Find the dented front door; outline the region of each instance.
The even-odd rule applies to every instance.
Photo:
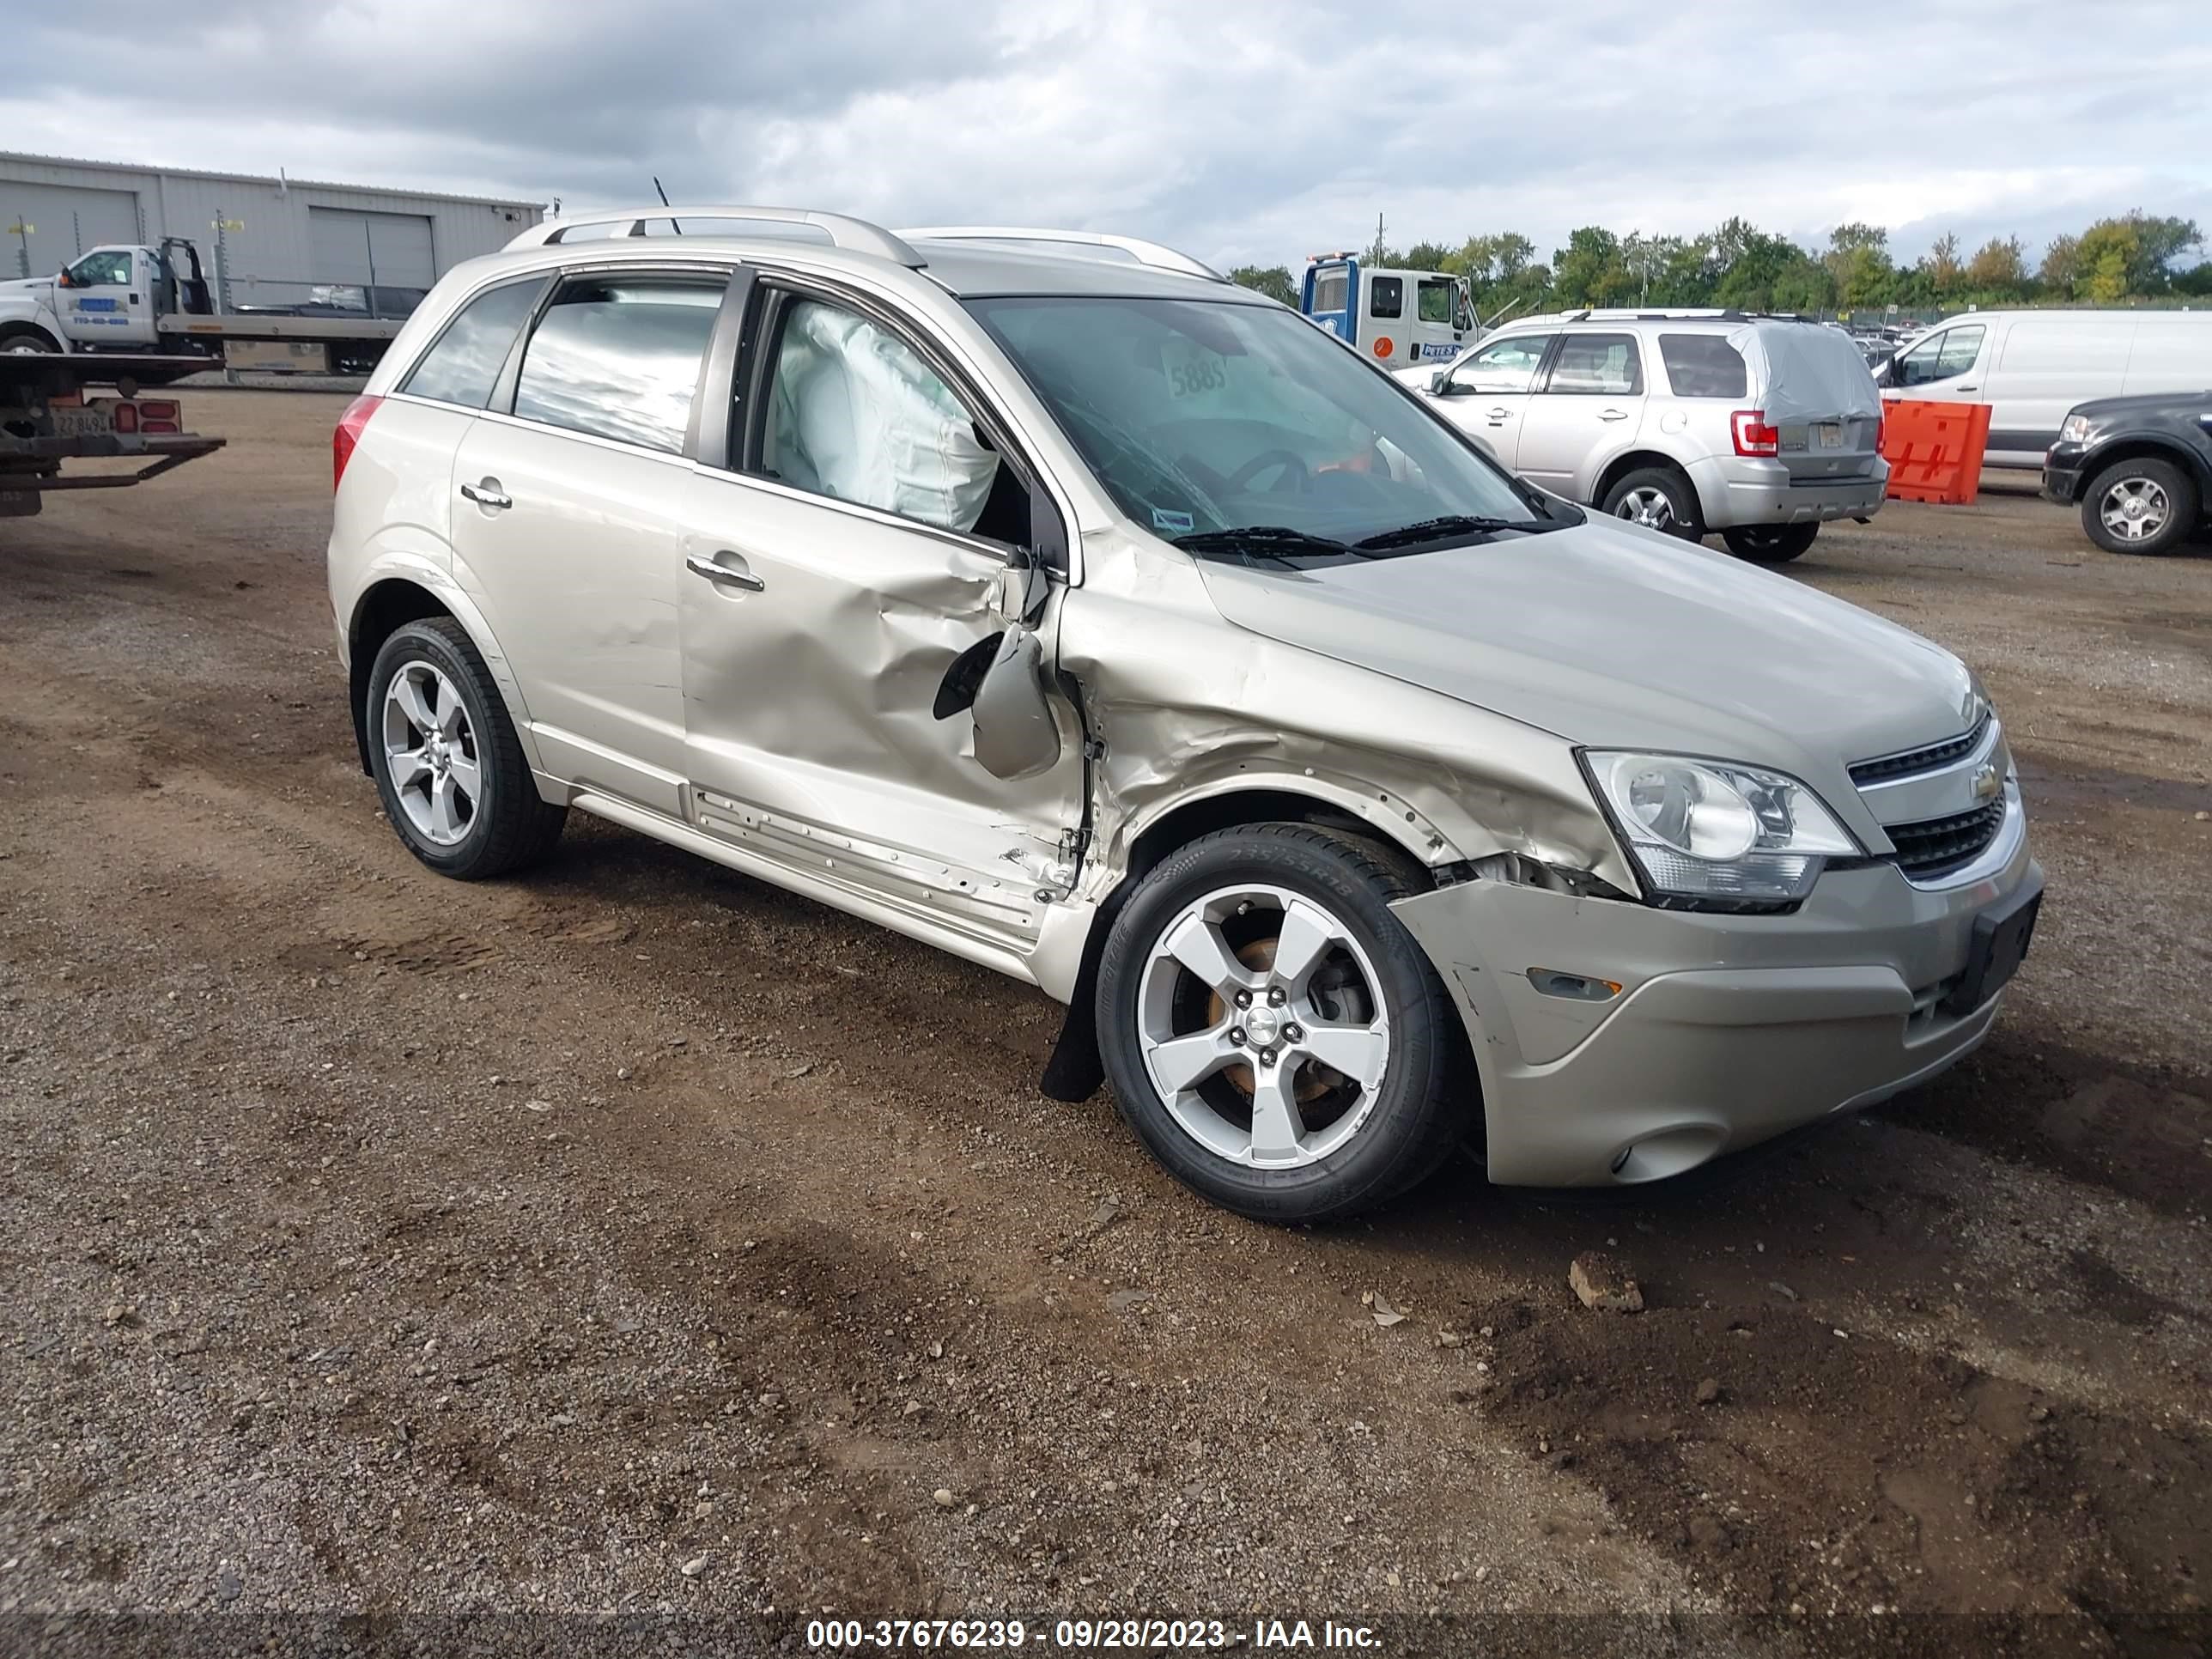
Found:
[[[1062,698],[1047,696],[1062,741],[1038,750],[1039,769],[1018,780],[996,777],[976,759],[975,715],[954,665],[981,667],[1006,655],[994,644],[1020,624],[1019,584],[996,549],[759,481],[701,471],[690,479],[680,610],[690,816],[699,828],[781,864],[870,895],[977,937],[1015,945],[1036,935],[1044,903],[1071,888],[1084,783],[1080,735]],[[1048,678],[1059,590],[1054,589],[1033,622],[1042,647],[1027,657]]]

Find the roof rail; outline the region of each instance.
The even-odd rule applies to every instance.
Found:
[[[1127,236],[1048,228],[969,226],[908,228],[898,234],[912,240],[1016,241],[1115,248],[1132,255],[1140,264],[1224,283],[1230,279],[1197,259],[1164,245]]]
[[[870,254],[912,268],[922,269],[927,262],[906,240],[877,225],[843,215],[764,205],[656,204],[648,207],[617,209],[568,216],[533,226],[512,239],[505,246],[510,251],[562,244],[574,229],[627,225],[617,236],[645,237],[647,222],[668,221],[679,236],[684,219],[731,219],[806,226],[824,232],[834,246]]]

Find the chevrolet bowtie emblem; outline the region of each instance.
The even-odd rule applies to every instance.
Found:
[[[1973,794],[1978,800],[1985,801],[1994,799],[2001,792],[2002,780],[1995,764],[1985,763],[1975,771],[1972,780]]]

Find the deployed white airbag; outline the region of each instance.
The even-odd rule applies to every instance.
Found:
[[[946,528],[971,531],[988,497],[1001,458],[980,442],[966,409],[908,347],[858,314],[811,301],[797,304],[786,325],[776,379],[773,470],[798,487]]]
[[[1777,426],[1816,420],[1872,419],[1882,411],[1880,392],[1856,344],[1844,331],[1817,324],[1761,321],[1745,324],[1729,331],[1729,343],[1746,359],[1753,385],[1767,386],[1762,407],[1766,422]]]

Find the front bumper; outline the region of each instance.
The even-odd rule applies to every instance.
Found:
[[[2083,445],[2059,443],[2046,452],[2042,476],[2042,492],[2046,498],[2064,506],[2078,502],[2086,482],[2082,464],[2087,453]]]
[[[1837,1111],[1872,1104],[1938,1073],[1976,1047],[1994,1024],[2002,992],[1962,1015],[1943,1011],[1943,995],[1966,968],[1977,916],[2042,878],[2020,831],[2008,831],[2014,846],[1991,873],[1953,889],[1918,888],[1887,863],[1827,872],[1806,904],[1790,916],[1741,916],[1656,909],[1630,902],[1579,898],[1501,881],[1475,880],[1402,900],[1393,906],[1451,988],[1475,1053],[1483,1096],[1490,1179],[1503,1184],[1574,1186],[1627,1183],[1662,1177]],[[1528,975],[1532,967],[1620,982],[1622,993],[1601,1004],[1539,994]]]
[[[1887,462],[1875,459],[1872,471],[1853,477],[1793,483],[1784,465],[1779,462],[1716,458],[1691,469],[1709,531],[1740,526],[1826,522],[1847,518],[1869,518],[1879,511],[1886,499],[1889,471]]]

